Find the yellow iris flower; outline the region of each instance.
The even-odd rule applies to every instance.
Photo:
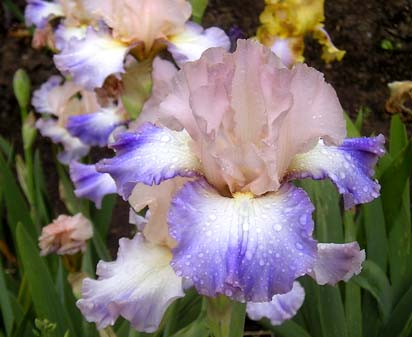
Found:
[[[260,18],[261,25],[258,29],[257,34],[257,39],[263,44],[271,48],[275,53],[278,52],[286,64],[291,65],[298,62],[303,62],[304,37],[310,33],[322,46],[322,59],[327,63],[336,60],[340,61],[346,52],[335,47],[324,27],[323,23],[325,19],[324,14],[324,0],[265,0],[266,4],[264,11],[261,13]]]

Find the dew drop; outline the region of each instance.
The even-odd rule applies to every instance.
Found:
[[[215,221],[217,218],[218,217],[214,214],[210,214],[209,217],[209,218],[211,221]]]
[[[164,135],[161,137],[161,141],[165,143],[170,141],[170,137],[166,135]]]
[[[248,252],[246,252],[246,258],[247,260],[251,260],[252,258],[252,252],[251,254],[248,250]]]

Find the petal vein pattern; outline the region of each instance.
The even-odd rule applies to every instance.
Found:
[[[121,115],[117,113],[117,109],[112,107],[108,108],[103,108],[96,112],[76,116],[72,116],[68,119],[67,128],[70,133],[75,137],[77,137],[82,140],[85,144],[92,145],[96,145],[102,147],[107,145],[109,140],[109,136],[117,126],[121,125],[123,121]]]
[[[292,162],[287,175],[289,179],[300,179],[304,178],[321,179],[330,178],[344,197],[345,208],[350,208],[357,204],[365,203],[371,201],[379,196],[380,186],[378,182],[372,179],[374,172],[374,167],[377,161],[385,152],[384,144],[385,140],[383,134],[379,136],[347,139],[339,146],[327,146],[321,141],[311,150],[302,154],[296,155]]]
[[[263,302],[272,300],[273,295],[290,291],[296,278],[305,274],[312,269],[316,255],[316,241],[312,239],[313,223],[311,215],[314,208],[305,192],[289,184],[284,185],[278,192],[255,198],[249,193],[238,193],[232,198],[221,197],[202,177],[195,181],[186,183],[173,199],[168,217],[170,235],[177,241],[177,245],[173,250],[172,266],[178,275],[190,279],[200,293],[209,296],[225,295],[239,301]]]
[[[97,164],[97,171],[105,173],[109,173],[117,183],[119,193],[125,199],[129,197],[134,186],[138,183],[143,183],[147,185],[159,184],[161,181],[173,178],[177,176],[190,177],[197,175],[200,168],[200,163],[196,156],[192,153],[190,146],[191,138],[185,130],[179,131],[173,131],[166,128],[158,127],[150,123],[144,123],[137,131],[123,133],[118,135],[115,143],[110,146],[116,151],[116,157],[109,159],[105,159]]]
[[[116,193],[116,184],[109,174],[101,173],[96,171],[95,165],[88,165],[73,161],[70,164],[70,176],[75,188],[74,192],[77,197],[82,198],[86,198],[93,201],[97,208],[101,208],[102,201],[105,195]]]

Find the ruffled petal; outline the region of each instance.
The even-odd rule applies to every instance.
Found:
[[[223,294],[235,300],[259,302],[270,301],[275,294],[285,293],[291,290],[295,279],[312,269],[316,255],[316,241],[312,239],[313,223],[311,215],[314,208],[307,195],[302,189],[286,184],[277,192],[254,198],[250,193],[236,193],[233,198],[224,198],[202,178],[195,181],[186,183],[173,199],[168,218],[170,234],[177,242],[177,246],[173,250],[172,266],[178,275],[192,280],[199,293],[212,297]]]
[[[41,113],[55,114],[54,107],[52,107],[49,101],[49,97],[50,93],[54,88],[59,87],[63,80],[62,76],[54,75],[49,77],[47,81],[41,85],[41,87],[33,92],[33,96],[31,100],[31,103],[36,111],[36,112]]]
[[[168,49],[171,54],[178,65],[180,66],[186,62],[198,60],[204,51],[213,47],[221,47],[228,51],[231,46],[230,39],[222,29],[215,27],[204,29],[199,25],[193,22],[188,22],[185,26],[185,30],[178,34],[173,36],[169,40],[169,44]]]
[[[326,146],[321,140],[316,147],[306,153],[296,155],[291,165],[288,170],[288,175],[289,179],[311,178],[316,179],[322,179],[329,178],[337,187],[339,191],[344,197],[345,208],[350,208],[357,204],[366,203],[371,201],[379,196],[380,186],[377,181],[371,179],[374,174],[374,167],[377,161],[385,152],[384,144],[386,140],[382,134],[376,137],[369,137],[347,139],[339,146]]]
[[[35,25],[38,28],[45,28],[49,20],[54,17],[58,17],[64,15],[62,6],[56,2],[52,2],[39,0],[27,0],[27,5],[25,11],[25,22],[27,26]]]
[[[90,147],[84,144],[77,138],[71,136],[66,129],[58,125],[54,119],[43,120],[45,119],[39,119],[36,123],[36,127],[44,137],[48,137],[56,144],[62,144],[64,148],[64,151],[59,153],[58,156],[59,161],[64,164],[69,164],[73,160],[77,160],[86,155],[89,151]]]
[[[95,165],[87,165],[74,161],[70,163],[70,176],[75,188],[75,193],[77,197],[91,200],[95,203],[97,208],[101,208],[101,203],[105,195],[116,193],[116,184],[109,174],[101,173],[96,171]]]
[[[322,137],[328,145],[339,145],[345,137],[346,129],[341,106],[333,88],[325,82],[323,75],[317,71],[302,64],[295,65],[292,69],[286,68],[278,57],[267,48],[254,41],[239,40],[235,53],[229,53],[221,48],[211,48],[205,51],[199,60],[185,63],[180,70],[158,96],[163,98],[158,105],[150,106],[150,110],[165,120],[174,118],[190,135],[194,141],[193,148],[201,160],[204,174],[210,183],[222,191],[227,188],[232,192],[251,192],[256,195],[261,195],[278,189],[293,158],[297,154],[311,150]]]
[[[115,0],[87,0],[85,3],[86,9],[91,13],[100,18],[112,29],[114,37],[126,42],[138,41],[143,43],[146,51],[150,51],[153,45],[157,39],[164,39],[179,32],[183,29],[185,23],[189,18],[191,14],[191,6],[189,2],[185,0]]]
[[[176,275],[170,266],[171,254],[169,249],[146,242],[141,235],[137,234],[132,240],[124,238],[120,240],[117,261],[109,262],[100,261],[97,267],[98,280],[87,279],[83,282],[82,297],[77,304],[83,314],[89,322],[95,322],[100,330],[109,325],[113,325],[116,319],[121,316],[128,320],[137,331],[154,332],[157,328],[165,311],[172,301],[184,295],[182,287],[182,279]]]
[[[74,81],[78,84],[89,90],[102,86],[106,77],[112,74],[124,73],[124,59],[130,47],[112,38],[110,34],[104,30],[96,32],[93,28],[89,27],[85,38],[81,40],[73,39],[70,40],[60,54],[54,56],[54,61],[57,67],[62,73],[66,73],[72,76]]]
[[[50,93],[54,88],[59,87],[63,80],[62,76],[56,75],[52,75],[46,82],[41,85],[41,87],[33,92],[32,100],[31,102],[37,113],[43,113],[54,114],[55,112],[49,101],[49,97]]]
[[[57,75],[52,75],[46,82],[42,84],[40,88],[34,91],[31,103],[37,112],[40,113],[51,114],[63,119],[68,114],[72,114],[81,113],[82,109],[82,106],[79,99],[75,98],[74,95],[83,89],[74,83],[74,82],[67,80],[62,84],[63,78]],[[83,103],[84,98],[82,100]]]
[[[356,241],[351,243],[341,244],[332,244],[318,243],[318,253],[313,271],[310,272],[311,277],[315,279],[318,284],[323,285],[327,284],[334,285],[341,280],[348,281],[351,277],[360,273],[362,268],[362,264],[365,259],[365,251],[360,249],[359,245]]]
[[[97,171],[105,173],[109,173],[116,182],[118,189],[118,193],[125,198],[129,196],[134,186],[138,183],[143,183],[148,185],[159,184],[162,180],[170,179],[177,176],[188,177],[196,175],[199,169],[199,162],[196,156],[191,152],[190,145],[191,138],[186,131],[173,131],[166,128],[157,127],[150,123],[145,123],[139,129],[134,132],[128,132],[120,134],[116,137],[116,142],[110,145],[116,152],[116,156],[112,158],[103,160],[97,164]]]
[[[107,145],[110,135],[116,127],[124,123],[122,116],[118,112],[118,108],[112,107],[114,108],[103,108],[97,112],[70,117],[67,126],[68,131],[74,136],[82,140],[85,144],[92,145],[97,145],[102,147]]]
[[[318,41],[322,46],[322,59],[327,63],[337,60],[337,61],[341,61],[344,56],[346,52],[337,48],[333,43],[328,33],[324,28],[322,24],[319,24],[313,32],[314,38],[318,40]]]
[[[250,319],[255,320],[259,320],[264,318],[268,318],[272,325],[281,325],[285,321],[291,319],[298,311],[304,302],[305,294],[304,288],[303,288],[298,281],[294,282],[292,290],[290,292],[283,294],[275,295],[270,302],[265,302],[255,303],[251,302],[247,303],[246,311]]]
[[[63,50],[71,39],[81,40],[85,38],[86,36],[87,30],[87,26],[73,27],[69,27],[62,24],[60,24],[54,33],[55,43],[56,46],[59,51]]]

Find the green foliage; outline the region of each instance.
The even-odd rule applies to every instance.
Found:
[[[192,15],[193,21],[198,22],[196,23],[201,23],[205,11],[208,4],[208,0],[190,0],[190,2],[192,6]]]
[[[38,249],[33,241],[29,236],[22,224],[18,224],[17,229],[17,245],[20,256],[20,260],[23,267],[24,273],[27,278],[30,292],[36,314],[37,317],[49,320],[56,323],[59,336],[64,335],[68,329],[72,336],[75,336],[73,324],[70,317],[67,312],[66,308],[61,301],[59,297],[50,272],[46,264],[41,258],[38,253]]]
[[[30,102],[30,88],[31,90],[30,80],[27,74],[23,69],[18,69],[14,75],[13,80],[13,85],[14,93],[16,97],[18,103],[21,110],[23,110],[27,111],[28,106]]]
[[[138,118],[144,103],[148,98],[151,92],[152,86],[152,81],[151,77],[152,67],[151,60],[148,60],[132,64],[122,76],[122,78],[124,89],[122,97],[122,103],[132,119]]]

